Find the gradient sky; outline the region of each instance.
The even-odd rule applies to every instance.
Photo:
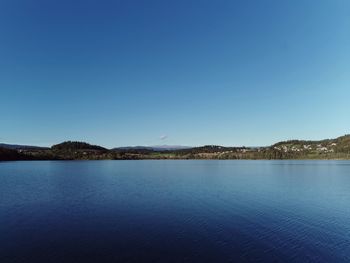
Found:
[[[42,145],[50,145],[66,140],[82,140],[108,147],[131,145],[197,145],[208,144],[258,146],[288,139],[319,139],[339,136],[350,132],[350,1],[278,0],[207,1],[173,0],[122,1],[56,0],[0,0],[0,142]]]

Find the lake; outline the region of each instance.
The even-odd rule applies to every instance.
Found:
[[[0,162],[0,262],[85,262],[285,262],[350,262],[350,161],[273,161],[157,160],[151,161],[80,161]]]

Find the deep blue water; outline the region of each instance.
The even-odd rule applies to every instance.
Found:
[[[208,262],[350,262],[350,161],[211,161],[199,160],[195,161],[82,161],[6,162],[0,163],[0,262],[46,262]]]

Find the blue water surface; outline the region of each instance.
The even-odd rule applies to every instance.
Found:
[[[34,262],[197,262],[350,262],[350,161],[275,161],[159,160],[155,161],[80,161],[0,162],[0,262]]]

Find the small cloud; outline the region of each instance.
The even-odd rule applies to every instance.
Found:
[[[160,138],[160,140],[165,140],[169,137],[166,135],[161,135]]]

